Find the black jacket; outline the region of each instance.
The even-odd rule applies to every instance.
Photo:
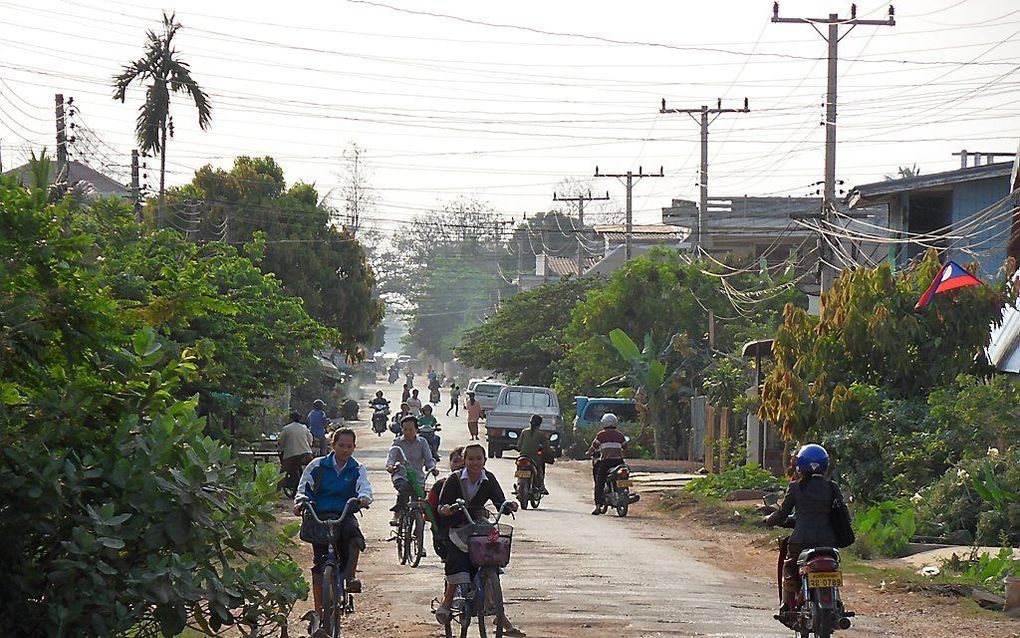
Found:
[[[487,476],[481,483],[474,497],[466,504],[476,522],[485,519],[486,502],[492,502],[498,509],[506,501],[503,490],[492,473],[484,470]],[[464,498],[461,486],[460,471],[451,474],[444,483],[439,500],[440,506],[455,504],[458,499]],[[443,524],[449,527],[457,527],[467,524],[467,519],[462,512],[457,512],[448,517],[439,516],[446,519]]]
[[[842,496],[836,484],[818,475],[813,475],[805,481],[795,481],[791,483],[780,509],[768,517],[767,525],[781,525],[790,514],[795,512],[796,520],[794,530],[788,542],[809,546],[833,546],[836,540],[830,521],[833,500]]]

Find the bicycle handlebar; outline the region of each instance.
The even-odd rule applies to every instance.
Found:
[[[451,507],[458,511],[462,511],[470,525],[475,525],[477,524],[471,515],[466,502],[463,498],[459,498]],[[504,509],[510,509],[512,506],[510,501],[505,501],[503,505],[498,509],[496,518],[492,523],[494,526],[499,524],[499,521],[504,514]]]
[[[333,519],[321,520],[310,503],[305,504],[304,512],[309,514],[318,524],[333,525],[339,524],[348,514],[352,507],[356,508],[352,511],[356,512],[361,509],[359,498],[353,497],[346,502],[344,509],[338,519]]]

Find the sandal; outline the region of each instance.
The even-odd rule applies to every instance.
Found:
[[[437,622],[441,625],[445,626],[450,622],[451,614],[450,609],[444,606],[440,606],[434,611],[436,618]]]
[[[512,624],[503,631],[504,636],[514,637],[518,637],[522,638],[526,636],[526,633]]]

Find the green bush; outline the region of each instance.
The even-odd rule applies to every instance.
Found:
[[[1020,492],[1020,446],[1014,446],[1005,452],[962,461],[948,471],[928,488],[920,492],[918,500],[919,530],[922,535],[951,539],[957,542],[971,540],[980,545],[997,545],[1001,542],[1020,545],[1020,503],[1016,499]],[[987,486],[989,471],[994,479],[994,491]]]
[[[708,474],[702,478],[693,480],[683,488],[687,492],[712,498],[722,498],[731,492],[741,489],[757,489],[764,490],[777,489],[783,486],[783,480],[755,464],[748,464],[717,474]]]
[[[909,502],[901,501],[885,501],[855,514],[853,522],[858,541],[866,551],[860,554],[874,552],[884,556],[897,557],[917,530],[917,515]]]
[[[1011,577],[1020,577],[1020,560],[1014,558],[1012,548],[1004,547],[995,555],[984,553],[974,556],[971,560],[959,562],[953,560],[945,561],[944,566],[948,574],[954,574],[962,579],[1001,593],[1005,591],[1005,579]]]

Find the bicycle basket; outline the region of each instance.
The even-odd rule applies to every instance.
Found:
[[[306,513],[302,518],[299,534],[299,538],[305,542],[315,544],[329,544],[335,542],[335,536],[338,535],[338,528],[334,528],[334,533],[331,535],[331,530],[329,525],[315,521],[313,517]]]
[[[496,526],[488,526],[488,531],[484,532],[480,529],[468,537],[469,556],[473,565],[477,567],[504,567],[508,564],[510,559],[513,528],[508,525],[500,524]]]

